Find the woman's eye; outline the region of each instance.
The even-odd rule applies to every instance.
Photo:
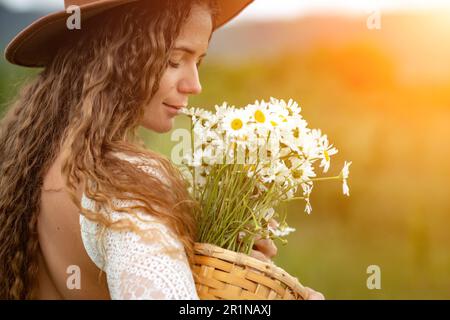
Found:
[[[169,61],[169,65],[174,68],[178,68],[180,65],[180,63],[172,62],[174,61]],[[200,66],[202,62],[203,61],[200,61],[196,63],[197,68],[200,67]]]
[[[177,68],[181,65],[178,63],[174,63],[176,62],[169,61],[169,65],[174,68]]]

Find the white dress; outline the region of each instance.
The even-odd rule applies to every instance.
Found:
[[[103,243],[98,243],[96,235],[101,225],[86,218],[80,213],[81,235],[86,252],[95,264],[106,273],[108,286],[111,299],[134,299],[195,300],[199,299],[197,294],[193,277],[183,245],[171,230],[157,218],[141,212],[136,213],[142,221],[125,213],[115,211],[107,213],[114,222],[124,217],[131,220],[141,229],[150,229],[151,241],[142,239],[138,234],[132,231],[115,230],[107,228],[104,234]],[[83,208],[93,210],[95,202],[83,194],[81,204]],[[113,199],[114,204],[119,207],[131,205],[137,201],[129,200],[125,201]],[[135,163],[140,160],[123,154],[116,153],[120,158]],[[154,169],[148,166],[138,166],[148,174],[159,174]]]

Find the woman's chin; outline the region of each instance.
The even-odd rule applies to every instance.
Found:
[[[159,133],[166,133],[173,129],[173,121],[171,120],[166,122],[165,121],[157,124],[156,125],[144,124],[142,126],[147,129],[154,132]]]
[[[158,133],[159,133],[163,134],[161,133],[166,133],[172,130],[172,125],[162,128],[157,129],[159,130],[153,130]]]

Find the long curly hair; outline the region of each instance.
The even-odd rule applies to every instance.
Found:
[[[159,88],[159,81],[168,64],[170,52],[193,3],[208,5],[214,22],[218,4],[210,0],[154,0],[134,2],[109,11],[100,18],[85,21],[81,32],[62,39],[62,45],[51,61],[21,92],[0,123],[0,299],[35,299],[37,284],[39,244],[37,226],[44,175],[59,154],[63,152],[62,174],[70,197],[83,215],[112,229],[130,229],[141,232],[133,223],[114,222],[97,209],[101,207],[136,215],[136,209],[161,218],[179,238],[184,245],[189,262],[192,266],[196,227],[192,210],[196,204],[189,195],[181,174],[166,157],[146,149],[144,143],[137,133],[146,106]],[[157,166],[169,183],[165,184],[151,175],[145,174],[134,164],[114,156],[114,152],[122,152],[135,157],[156,160]],[[86,195],[98,204],[96,211],[86,211],[75,194],[81,184]],[[136,199],[143,205],[117,209],[112,198],[123,200]]]

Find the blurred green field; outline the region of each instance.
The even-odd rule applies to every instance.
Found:
[[[352,48],[354,56],[360,59],[347,61],[348,73],[343,73],[318,61],[318,52],[303,55],[287,54],[271,61],[255,60],[229,65],[211,62],[201,69],[204,93],[192,101],[190,105],[209,107],[224,101],[241,106],[259,99],[267,99],[271,96],[287,99],[292,98],[299,102],[304,116],[312,127],[322,129],[340,151],[332,161],[330,175],[338,174],[345,160],[353,160],[350,177],[351,197],[342,196],[340,183],[334,181],[318,183],[312,195],[313,214],[309,215],[303,212],[303,203],[299,202],[290,206],[288,220],[297,231],[291,235],[287,246],[280,246],[276,263],[298,277],[301,282],[322,292],[331,299],[450,299],[450,238],[448,232],[450,220],[450,204],[447,184],[450,177],[450,83],[442,88],[403,85],[395,80],[395,66],[388,63],[388,59],[375,50],[373,55],[367,55],[367,46],[359,49]],[[169,156],[171,148],[176,142],[169,143],[171,134],[159,135],[146,134],[148,145]],[[366,285],[368,275],[366,271],[369,265],[378,265],[381,269],[381,290],[369,290]],[[176,127],[189,127],[186,119],[179,119]],[[357,68],[365,65],[375,66],[363,71]],[[335,52],[322,52],[323,57],[333,56]],[[389,81],[385,81],[386,73],[391,74]]]
[[[289,206],[288,222],[298,230],[288,237],[288,246],[280,246],[275,262],[299,279],[304,284],[322,292],[329,299],[450,299],[450,194],[448,186],[450,175],[450,82],[429,83],[425,81],[404,82],[399,75],[395,61],[379,47],[370,43],[357,42],[337,47],[317,47],[305,52],[286,51],[270,59],[243,59],[238,62],[226,63],[220,59],[208,58],[200,70],[204,93],[190,100],[191,106],[211,107],[224,101],[239,106],[272,96],[285,99],[292,98],[300,103],[304,117],[312,128],[321,128],[340,152],[331,161],[330,175],[338,174],[345,160],[353,161],[350,171],[350,198],[344,197],[337,181],[323,182],[315,186],[312,196],[313,211],[311,215],[304,214],[302,201]],[[15,94],[15,85],[30,73],[4,64],[0,65],[0,98],[3,104]],[[170,142],[170,133],[159,135],[141,129],[148,147],[170,156],[171,147],[177,142]],[[365,284],[368,276],[366,272],[368,265],[378,265],[381,269],[381,290],[369,290]],[[187,119],[178,118],[175,127],[188,127]]]

